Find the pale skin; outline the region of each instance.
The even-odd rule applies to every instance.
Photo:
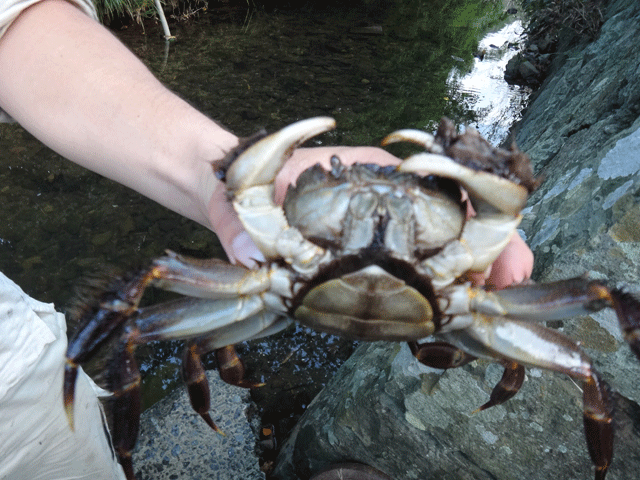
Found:
[[[171,209],[213,230],[218,236],[230,259],[250,266],[260,254],[244,232],[224,194],[224,186],[212,175],[211,162],[220,158],[237,144],[237,137],[211,120],[164,87],[139,60],[106,29],[64,0],[45,0],[25,10],[0,40],[0,106],[24,127],[46,145],[70,160],[127,186]],[[369,147],[323,147],[298,150],[278,177],[276,198],[282,199],[285,189],[304,169],[318,162],[328,164],[330,156],[336,153],[344,163],[361,162],[395,164],[398,159],[381,149]],[[533,254],[516,234],[501,256],[487,272],[476,276],[477,283],[487,283],[499,288],[529,279],[533,263]]]

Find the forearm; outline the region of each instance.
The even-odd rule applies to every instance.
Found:
[[[210,223],[209,204],[216,182],[209,163],[220,157],[237,143],[236,137],[220,127],[162,86],[140,61],[108,31],[71,5],[61,0],[47,0],[24,11],[0,40],[0,106],[41,141],[68,159],[130,187],[168,207],[209,227]]]

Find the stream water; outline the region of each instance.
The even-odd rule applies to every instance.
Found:
[[[302,118],[325,114],[337,118],[338,129],[320,140],[330,144],[375,145],[390,131],[405,127],[432,128],[444,114],[460,124],[475,125],[495,143],[501,142],[526,101],[527,91],[504,84],[502,70],[522,32],[520,22],[506,16],[504,4],[470,0],[402,1],[387,11],[357,11],[287,12],[260,14],[208,12],[192,23],[171,25],[178,41],[166,46],[156,26],[119,31],[118,35],[168,87],[242,137],[264,127],[272,131]],[[4,217],[0,229],[0,269],[34,297],[66,310],[77,286],[88,275],[114,266],[126,268],[140,265],[169,249],[200,257],[224,257],[215,235],[129,190],[67,162],[16,125],[0,124],[0,203]],[[255,391],[256,400],[272,399],[264,409],[266,421],[280,422],[279,430],[286,430],[300,412],[352,350],[354,344],[298,326],[283,333],[276,341],[265,340],[240,347],[255,377],[267,380],[269,386]],[[139,349],[143,371],[154,373],[145,379],[145,400],[157,399],[177,382],[178,342]]]

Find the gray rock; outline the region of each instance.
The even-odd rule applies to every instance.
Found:
[[[536,80],[540,76],[540,72],[530,61],[526,60],[519,65],[518,70],[518,74],[522,77],[524,81],[530,83]]]
[[[192,410],[185,387],[180,388],[143,413],[139,438],[133,457],[137,480],[201,479],[214,480],[264,480],[264,474],[260,469],[255,451],[256,437],[247,419],[246,410],[249,404],[248,390],[226,384],[220,379],[217,371],[207,372],[212,398],[211,416],[225,436],[216,433]]]
[[[333,463],[355,461],[369,465],[396,479],[480,480],[489,479],[511,480],[588,479],[593,475],[584,437],[582,422],[582,396],[578,386],[566,377],[530,368],[520,393],[506,404],[475,414],[471,413],[487,400],[491,390],[502,374],[502,369],[494,364],[475,362],[464,368],[445,371],[431,369],[415,361],[406,345],[380,342],[362,345],[343,366],[332,381],[312,403],[281,451],[275,475],[281,480],[303,479]],[[640,459],[638,441],[640,408],[618,397],[618,435],[616,445],[621,454],[607,478],[620,480],[635,478]]]
[[[640,116],[640,4],[632,1],[612,3],[599,38],[582,50],[569,52],[561,69],[543,85],[541,92],[525,114],[516,134],[517,145],[531,156],[536,168],[546,179],[539,189],[532,195],[521,226],[536,257],[535,278],[542,282],[588,273],[593,277],[609,279],[613,285],[620,283],[640,286]],[[621,337],[615,317],[610,311],[563,322],[564,333],[581,340],[606,380],[620,393],[636,403],[640,402],[640,366]]]
[[[414,360],[406,347],[395,344],[362,345],[313,403],[282,450],[276,472],[281,480],[303,479],[330,463],[351,460],[368,464],[397,479],[588,479],[594,476],[582,426],[582,397],[579,386],[566,376],[530,368],[520,393],[504,405],[471,415],[472,411],[486,401],[503,370],[497,365],[477,361],[461,369],[440,372],[427,369]],[[536,256],[535,280],[547,281],[589,273],[591,277],[640,286],[640,5],[634,0],[611,0],[600,35],[593,43],[562,54],[515,131],[519,148],[530,154],[537,170],[546,180],[531,198],[521,227]],[[607,480],[637,479],[640,464],[640,364],[622,339],[614,313],[607,311],[550,324],[580,342],[614,392],[616,433],[614,459]]]

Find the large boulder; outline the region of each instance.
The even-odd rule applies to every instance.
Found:
[[[476,361],[467,368],[438,371],[416,362],[406,345],[379,342],[362,345],[342,367],[331,382],[312,403],[281,451],[275,475],[281,480],[309,479],[310,475],[334,463],[354,461],[370,465],[397,480],[412,479],[429,480],[511,480],[588,479],[592,477],[592,468],[585,442],[582,420],[582,397],[579,386],[566,377],[546,373],[538,369],[530,369],[520,393],[504,405],[473,414],[474,410],[488,400],[489,393],[502,374],[500,366]],[[640,460],[639,432],[640,410],[636,404],[616,395],[618,428],[616,440],[618,455],[608,478],[622,480],[636,479]]]
[[[302,479],[331,463],[350,460],[369,464],[396,479],[587,479],[593,475],[583,433],[581,387],[566,376],[530,368],[520,393],[506,404],[475,414],[470,413],[485,401],[501,375],[501,367],[478,361],[463,368],[444,372],[427,369],[414,360],[406,347],[395,344],[364,344],[312,404],[282,450],[276,473],[282,480]],[[519,146],[531,156],[537,171],[546,180],[531,198],[521,227],[536,256],[535,280],[547,281],[589,273],[591,277],[640,286],[640,4],[634,0],[610,1],[599,37],[587,46],[564,52],[516,129],[515,137]],[[614,460],[608,480],[637,478],[640,464],[640,364],[621,337],[614,313],[609,311],[548,323],[580,342],[614,392],[616,432]]]

